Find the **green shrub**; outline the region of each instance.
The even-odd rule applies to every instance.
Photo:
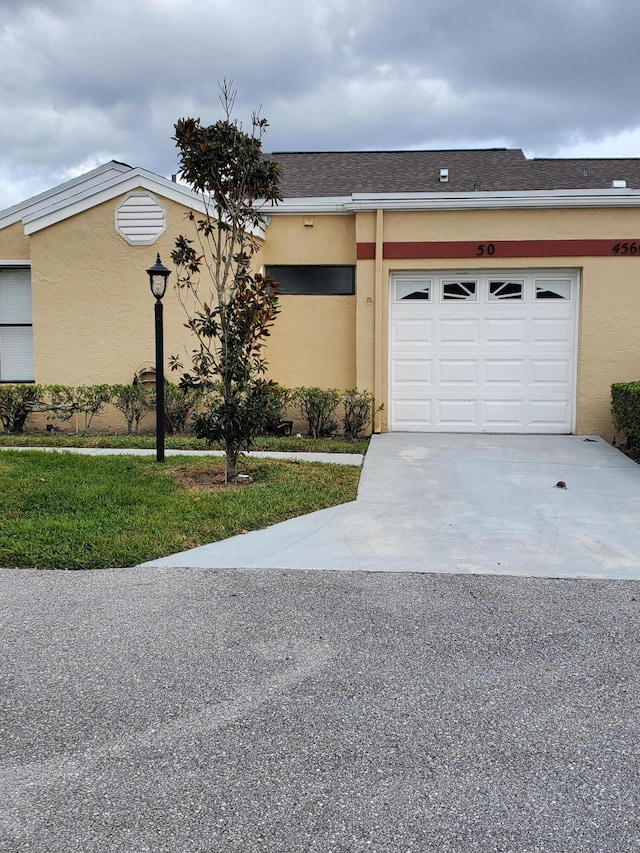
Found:
[[[330,435],[337,428],[333,417],[342,396],[336,389],[321,389],[317,387],[301,387],[294,390],[294,398],[298,403],[302,414],[308,424],[308,434],[314,438]]]
[[[187,422],[197,407],[203,392],[199,387],[184,387],[171,383],[165,383],[164,392],[164,412],[167,431],[171,433],[183,433],[187,431]],[[150,395],[149,407],[155,411],[155,386]]]
[[[81,386],[52,385],[47,388],[49,393],[50,401],[47,408],[55,414],[61,421],[67,421],[75,416],[76,434],[78,431],[78,414],[84,414],[84,432],[88,431],[95,415],[103,411],[106,403],[110,401],[112,394],[111,386],[100,384],[101,385]]]
[[[140,384],[132,384],[128,385],[117,385],[111,386],[111,401],[114,407],[120,411],[125,418],[127,426],[127,434],[137,433],[140,421],[144,414],[151,409],[148,392],[144,385]]]
[[[259,435],[278,435],[280,432],[279,428],[282,422],[286,409],[292,398],[293,392],[271,380],[257,379],[253,384],[249,392],[253,399],[253,404],[259,425]]]
[[[342,400],[344,412],[343,414],[344,432],[345,438],[349,440],[354,440],[360,437],[363,432],[370,426],[373,402],[373,394],[368,391],[359,391],[356,389],[349,389],[343,396]]]
[[[18,433],[23,431],[28,416],[34,407],[42,403],[44,396],[45,389],[40,385],[20,384],[10,385],[0,385],[0,422],[5,432]]]
[[[616,383],[611,386],[612,402],[612,411],[614,426],[617,433],[626,437],[627,444],[631,448],[640,447],[640,382],[636,382]]]
[[[222,396],[211,395],[207,411],[198,412],[193,419],[193,426],[196,437],[205,439],[209,445],[220,442],[224,443],[231,432],[236,438],[236,445],[239,451],[249,449],[253,437],[259,434],[263,420],[263,409],[259,395],[253,393],[253,382],[241,390],[237,390],[231,401],[225,401]]]

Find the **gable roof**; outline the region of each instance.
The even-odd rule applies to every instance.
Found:
[[[201,213],[205,213],[205,206],[201,196],[188,187],[140,168],[127,167],[125,171],[120,172],[99,183],[81,184],[63,192],[57,193],[53,199],[47,199],[45,203],[30,206],[21,216],[26,234],[31,234],[97,205],[138,189],[146,189],[163,197],[174,200]]]
[[[23,221],[25,234],[29,235],[114,198],[141,189],[147,190],[164,198],[173,200],[199,213],[206,213],[206,206],[201,194],[195,192],[189,187],[140,168],[135,168],[116,161],[111,161],[98,168],[6,210],[0,212],[0,229],[19,221]],[[250,229],[253,235],[264,238],[264,227],[258,226]]]
[[[278,152],[267,155],[279,163],[283,171],[281,185],[284,202],[265,206],[272,215],[328,213],[351,213],[358,210],[395,210],[490,209],[640,207],[640,158],[600,159],[595,158],[565,159],[527,159],[521,149],[492,148],[472,150],[315,152]],[[441,170],[447,171],[447,180],[441,180]]]
[[[350,196],[354,194],[508,192],[611,189],[613,180],[626,180],[627,188],[640,189],[640,158],[614,159],[527,159],[521,149],[497,148],[470,150],[370,151],[331,152],[277,152],[267,155],[284,169],[281,185],[283,198],[310,198]],[[440,181],[440,169],[448,169],[448,182]]]
[[[508,179],[502,176],[506,168],[512,176],[523,161],[522,151],[504,150],[479,151],[379,151],[275,153],[269,156],[281,166],[283,173],[281,185],[283,198],[337,196],[349,196],[355,193],[407,193],[471,191],[482,174],[486,188],[508,188]],[[449,182],[440,182],[440,168],[449,168]]]
[[[267,156],[279,163],[283,170],[282,191],[283,198],[295,198],[351,195],[355,193],[498,192],[538,190],[581,190],[610,189],[614,180],[626,180],[628,188],[640,189],[640,158],[610,159],[583,158],[575,159],[526,158],[520,148],[489,148],[472,150],[414,151],[324,151],[276,152]],[[440,169],[448,169],[448,181],[440,181]]]

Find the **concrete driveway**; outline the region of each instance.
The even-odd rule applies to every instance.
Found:
[[[473,573],[547,577],[600,577],[614,579],[640,579],[640,467],[598,437],[422,434],[394,433],[373,436],[365,461],[357,501],[148,563],[154,566],[228,568],[287,568],[405,572]]]

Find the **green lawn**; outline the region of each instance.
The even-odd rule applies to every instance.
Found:
[[[106,448],[151,449],[155,447],[155,437],[151,435],[81,435],[57,433],[23,433],[19,434],[0,434],[0,446],[11,447],[85,447]],[[259,450],[297,452],[365,453],[368,445],[368,439],[350,442],[334,438],[313,439],[305,436],[301,437],[260,437],[256,439],[252,449]],[[188,435],[166,436],[166,447],[170,449],[192,449],[207,450],[206,441]],[[222,449],[214,444],[214,449]]]
[[[87,569],[128,566],[254,529],[258,529],[295,516],[355,499],[360,470],[356,467],[280,460],[245,460],[242,469],[253,477],[250,485],[220,489],[194,489],[185,483],[219,462],[205,458],[171,457],[161,466],[153,458],[122,456],[95,457],[22,451],[0,454],[0,566],[60,569]]]

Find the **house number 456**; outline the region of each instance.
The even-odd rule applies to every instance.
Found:
[[[612,251],[616,254],[623,255],[629,254],[634,255],[638,254],[639,248],[638,243],[634,241],[635,242],[623,242],[617,243],[612,247]]]

